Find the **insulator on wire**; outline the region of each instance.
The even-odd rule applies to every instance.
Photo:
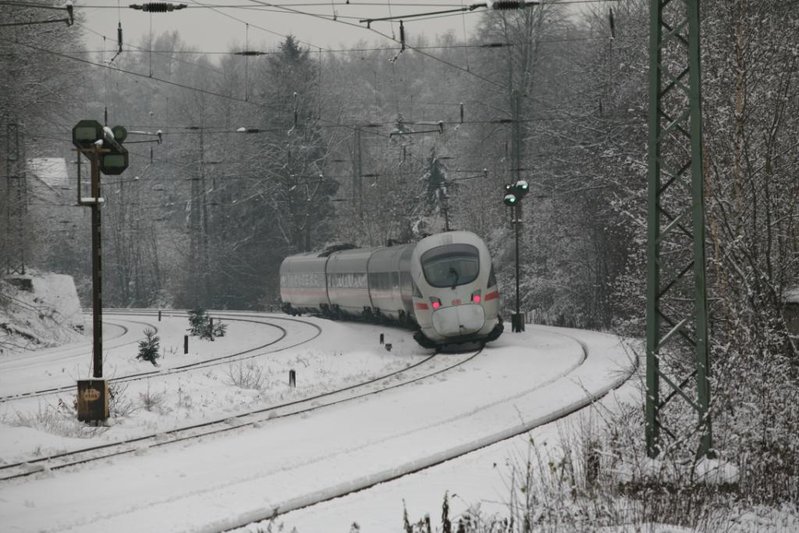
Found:
[[[121,23],[120,21],[118,24],[118,53],[122,53],[123,49],[122,50],[123,42],[123,35]]]
[[[405,38],[405,31],[403,21],[400,21],[400,35],[401,47],[401,51],[404,51],[406,47]]]
[[[147,3],[130,5],[129,7],[136,10],[140,10],[144,12],[158,13],[161,12],[169,12],[186,8],[188,4],[175,4],[167,2],[149,2]]]
[[[522,1],[502,0],[498,0],[494,1],[488,0],[488,8],[495,10],[503,10],[520,9],[526,7],[526,2]]]

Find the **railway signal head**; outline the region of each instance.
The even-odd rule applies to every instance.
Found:
[[[94,146],[103,146],[97,155],[100,171],[105,174],[112,175],[120,174],[128,167],[129,161],[128,150],[121,145],[127,137],[127,130],[121,126],[116,126],[112,128],[105,127],[95,120],[81,120],[72,128],[72,144],[81,151],[90,149]]]
[[[89,148],[97,141],[103,139],[103,126],[98,122],[94,120],[81,120],[72,128],[72,143],[78,148]]]
[[[529,191],[529,184],[524,180],[520,180],[513,184],[505,184],[505,195],[503,200],[506,206],[516,206]]]
[[[120,174],[128,167],[129,161],[129,157],[127,149],[123,147],[121,143],[127,138],[127,130],[122,126],[116,126],[110,129],[105,127],[104,146],[109,151],[103,151],[100,156],[100,169],[103,174],[110,175],[116,175]]]

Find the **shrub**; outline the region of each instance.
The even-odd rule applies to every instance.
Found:
[[[157,360],[160,356],[159,350],[160,348],[159,344],[160,340],[154,329],[148,328],[144,330],[145,339],[139,341],[139,352],[136,359],[141,359],[149,362],[156,366],[157,366]]]

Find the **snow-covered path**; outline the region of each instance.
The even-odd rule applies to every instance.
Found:
[[[620,382],[630,364],[616,338],[601,334],[530,327],[524,334],[505,335],[460,371],[364,399],[316,411],[301,418],[275,420],[256,429],[189,445],[142,451],[138,455],[74,471],[0,486],[0,513],[5,531],[73,530],[88,531],[218,531],[268,516],[275,511],[283,512],[380,482],[486,445],[546,421]],[[589,351],[584,363],[583,343]]]

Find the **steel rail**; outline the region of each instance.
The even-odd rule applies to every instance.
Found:
[[[249,349],[218,357],[176,366],[168,369],[150,370],[108,379],[108,383],[126,383],[154,377],[167,376],[192,370],[214,366],[233,360],[245,360],[285,350],[313,340],[321,334],[321,328],[317,325],[310,322],[294,319],[285,319],[305,324],[315,329],[316,333],[311,337],[287,346],[261,353],[253,354],[248,357],[241,356],[273,346],[287,337],[287,331],[283,327],[266,322],[245,318],[249,315],[237,316],[230,316],[223,314],[218,316],[233,321],[265,324],[275,328],[282,332],[279,338],[269,342]],[[66,385],[64,386],[51,388],[0,397],[0,404],[11,401],[74,391],[74,385]],[[108,313],[120,316],[139,316],[144,313],[115,313]],[[279,320],[285,320],[281,317],[274,317]]]
[[[469,443],[454,450],[438,454],[425,463],[412,466],[394,468],[382,475],[374,475],[348,483],[346,488],[320,497],[299,497],[274,508],[264,509],[263,514],[258,516],[249,515],[239,523],[226,525],[222,531],[229,531],[285,515],[291,512],[307,508],[365,490],[384,483],[402,478],[454,460],[479,450],[522,435],[538,427],[561,420],[603,398],[612,391],[618,389],[632,377],[640,365],[640,359],[636,357],[632,366],[625,374],[618,378],[605,390],[597,394],[587,394],[584,401],[577,402],[567,409],[558,410],[517,432],[506,432],[498,438],[481,439],[476,445]],[[583,353],[581,360],[561,374],[525,392],[532,392],[565,377],[586,362],[589,355],[588,346],[582,341],[570,335],[560,334],[576,341],[581,346]]]
[[[379,387],[374,390],[358,391],[374,384],[418,368],[434,359],[438,353],[432,354],[421,361],[399,370],[373,378],[363,382],[313,396],[217,419],[172,430],[160,432],[112,443],[94,446],[0,466],[0,481],[22,478],[42,472],[48,472],[104,459],[137,452],[149,448],[153,448],[231,431],[264,423],[269,421],[298,415],[383,392],[420,381],[451,370],[470,361],[482,352],[482,347],[467,357],[460,359],[454,364],[393,384]],[[329,401],[323,403],[317,403],[326,397]]]

